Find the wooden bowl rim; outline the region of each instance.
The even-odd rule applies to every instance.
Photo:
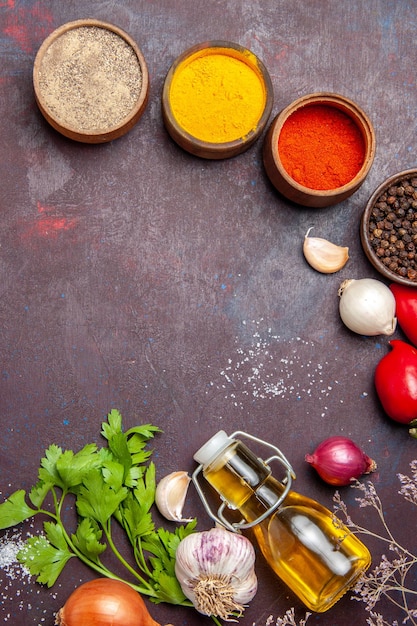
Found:
[[[381,194],[392,185],[406,178],[413,176],[417,176],[417,168],[410,168],[392,175],[385,179],[374,191],[370,197],[362,214],[360,226],[360,236],[363,249],[368,259],[377,271],[386,278],[392,281],[403,285],[417,288],[417,282],[401,276],[390,270],[384,265],[375,254],[369,241],[368,228],[370,213],[376,201]]]
[[[116,25],[100,20],[92,18],[87,18],[67,22],[58,27],[48,35],[41,45],[36,55],[33,68],[33,82],[36,101],[43,115],[54,128],[69,138],[90,143],[97,143],[112,140],[126,133],[140,118],[147,104],[149,92],[149,75],[147,65],[143,53],[132,37],[125,31]],[[133,49],[141,69],[142,79],[141,91],[135,105],[131,110],[119,123],[97,132],[86,131],[62,122],[50,111],[44,100],[39,83],[39,74],[43,59],[50,46],[65,33],[85,26],[101,28],[108,30],[119,36]]]
[[[307,94],[297,99],[284,108],[274,119],[271,124],[272,132],[270,136],[272,154],[276,168],[284,180],[291,186],[301,193],[319,198],[330,198],[348,194],[355,191],[368,174],[374,160],[376,149],[375,131],[371,120],[361,107],[348,97],[336,93],[323,91]],[[352,179],[346,184],[336,188],[327,190],[316,190],[300,184],[289,175],[282,164],[278,149],[278,140],[283,124],[294,112],[303,107],[316,104],[332,105],[348,114],[360,129],[366,141],[366,153],[362,167]]]
[[[266,125],[271,113],[273,104],[273,86],[268,70],[260,58],[249,49],[235,42],[215,39],[217,40],[209,40],[193,45],[182,52],[173,62],[168,71],[164,82],[162,94],[162,108],[164,121],[169,132],[171,127],[177,137],[175,140],[185,149],[195,154],[205,153],[206,158],[225,158],[239,154],[249,147],[259,137]],[[211,48],[217,48],[226,51],[231,50],[239,54],[235,56],[257,72],[265,90],[265,105],[256,127],[250,130],[247,135],[229,142],[210,142],[199,139],[186,131],[177,121],[172,111],[170,103],[169,91],[177,68],[190,57]]]

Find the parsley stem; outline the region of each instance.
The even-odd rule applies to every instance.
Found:
[[[39,513],[46,517],[43,536],[38,540],[31,537],[25,543],[25,549],[18,558],[40,582],[53,586],[70,557],[75,557],[100,576],[124,582],[136,591],[159,601],[193,608],[193,603],[184,595],[175,574],[175,554],[178,543],[194,531],[197,520],[171,532],[162,527],[155,530],[150,507],[155,503],[156,475],[155,465],[149,461],[151,451],[146,449],[148,442],[160,429],[150,424],[139,425],[123,432],[121,413],[114,409],[107,416],[107,422],[103,422],[101,434],[107,441],[107,446],[99,448],[96,444],[87,444],[80,451],[65,450],[52,443],[45,452],[38,474],[38,481],[29,494],[32,506],[27,506],[25,490],[18,490],[0,506],[0,527],[6,528],[29,519]],[[113,521],[121,525],[133,549],[132,559],[123,556],[117,547]],[[101,556],[106,550],[110,557],[115,556],[128,573],[129,582],[108,568]],[[215,626],[222,626],[218,617],[211,616]],[[75,522],[69,518],[69,510],[74,513]]]
[[[115,575],[114,575],[104,566],[91,560],[91,559],[83,554],[74,544],[71,538],[68,534],[64,525],[59,515],[57,521],[57,522],[61,528],[63,535],[68,546],[72,553],[88,566],[93,569],[98,573],[104,576],[120,579]]]
[[[57,522],[59,522],[59,516],[58,516],[51,512],[47,510],[43,509],[37,509],[34,514],[42,514],[56,521]]]
[[[128,525],[123,518],[123,515],[115,515],[116,519],[125,531],[131,546],[132,546],[134,559],[138,567],[143,573],[149,577],[151,577],[152,574],[150,570],[147,565],[145,557],[144,557],[141,543],[140,538],[135,539],[132,534]]]
[[[145,586],[146,590],[142,590],[142,592],[154,597],[157,597],[157,595],[153,590],[151,586],[139,573],[139,572],[132,567],[121,554],[117,548],[113,540],[111,532],[111,521],[109,520],[107,525],[103,527],[104,532],[109,545],[111,549],[120,562],[125,566],[125,568],[139,580],[141,584]]]
[[[38,511],[54,519],[61,528],[66,542],[72,553],[88,566],[99,574],[106,577],[122,581],[123,583],[123,579],[112,572],[99,561],[95,562],[83,554],[76,546],[67,532],[61,516],[63,505],[68,491],[63,490],[59,499],[57,496],[56,491],[53,487],[51,490],[56,514],[51,513],[50,511],[42,510]]]
[[[87,557],[75,546],[67,532],[62,522],[61,513],[66,495],[68,494],[68,490],[62,490],[61,498],[58,498],[55,489],[51,488],[56,514],[53,516],[61,527],[66,541],[72,552],[86,564],[97,572],[107,577],[124,581],[123,579],[112,572],[106,566],[95,562]],[[108,522],[108,528],[104,526],[103,527],[109,546],[119,560],[138,581],[144,586],[142,587],[135,585],[135,589],[140,592],[149,596],[157,597],[157,595],[147,581],[125,560],[116,547],[113,541],[110,528],[110,519]],[[52,516],[51,512],[44,511],[50,516]]]
[[[144,572],[149,576],[151,576],[151,573],[148,567],[147,568],[146,560],[143,553],[142,544],[140,538],[135,542],[134,551],[134,552],[137,564],[142,570]]]

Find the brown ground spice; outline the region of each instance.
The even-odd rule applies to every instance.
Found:
[[[118,125],[133,109],[140,95],[142,84],[142,73],[140,63],[134,50],[122,37],[110,30],[96,26],[80,26],[65,33],[53,42],[45,54],[40,67],[39,84],[45,107],[60,124],[84,132],[92,132],[105,131]]]

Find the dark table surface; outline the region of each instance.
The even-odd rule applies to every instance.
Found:
[[[177,469],[194,470],[193,452],[218,429],[243,430],[273,442],[289,457],[297,474],[296,490],[313,496],[331,509],[334,489],[320,481],[303,457],[328,435],[342,434],[353,438],[379,465],[372,479],[384,504],[386,517],[399,541],[413,548],[416,524],[413,508],[400,497],[397,473],[410,474],[409,462],[417,456],[416,441],[384,415],[374,390],[373,373],[378,360],[389,350],[388,337],[364,337],[351,333],[339,319],[337,290],[344,278],[379,277],[364,256],[359,239],[359,218],[371,193],[387,176],[416,165],[417,87],[415,65],[416,8],[414,0],[290,0],[232,0],[86,1],[4,0],[0,2],[1,89],[0,94],[1,153],[0,310],[0,413],[1,417],[0,490],[3,499],[17,489],[33,486],[44,449],[51,443],[76,450],[88,442],[100,442],[100,425],[112,407],[121,410],[126,427],[149,421],[164,430],[154,441],[157,478]],[[317,91],[334,91],[355,100],[371,118],[377,135],[376,159],[366,182],[348,201],[320,210],[295,206],[278,195],[267,179],[262,164],[262,138],[247,152],[230,160],[208,161],[189,155],[172,142],[162,124],[160,100],[164,78],[173,60],[188,47],[208,39],[228,39],[250,48],[267,66],[274,86],[273,116],[298,96]],[[134,38],[146,56],[151,82],[150,99],[142,119],[126,136],[105,145],[84,145],[62,137],[45,122],[35,103],[32,84],[33,61],[41,42],[59,24],[85,17],[94,17],[120,26]],[[75,586],[94,575],[73,560],[51,590],[37,584],[14,564],[2,559],[0,617],[10,625],[53,624],[53,616]],[[299,621],[306,611],[275,577],[258,557],[259,592],[240,623],[263,626],[271,614],[275,620],[293,606]],[[307,266],[302,253],[303,236],[312,225],[313,234],[350,247],[350,262],[336,275],[321,275]],[[369,614],[347,594],[329,613],[311,616],[308,623],[326,626],[365,624]],[[150,605],[156,621],[195,626],[212,622],[189,609]],[[379,532],[378,522],[371,510],[359,508],[353,488],[341,490],[354,519]],[[35,529],[28,524],[0,534],[3,553]],[[198,515],[200,530],[212,525],[191,489],[186,512]],[[391,604],[382,602],[374,608],[390,623],[405,616]],[[373,556],[375,565],[388,548],[375,541]]]

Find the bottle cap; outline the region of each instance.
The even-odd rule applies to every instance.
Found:
[[[234,441],[234,440],[227,435],[224,430],[219,431],[204,444],[194,455],[194,460],[201,465],[206,466],[221,452]]]

